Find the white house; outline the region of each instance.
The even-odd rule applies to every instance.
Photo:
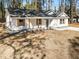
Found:
[[[62,12],[58,15],[56,16],[58,17],[54,17],[50,20],[49,21],[49,27],[57,27],[68,26],[68,18],[69,18],[67,14],[63,12]]]
[[[28,16],[29,14],[28,15],[20,16],[11,14],[7,9],[6,12],[6,26],[9,30],[13,31],[17,31],[25,29],[45,29],[49,28],[54,29],[52,28],[57,27],[68,26],[68,18],[70,17],[66,16],[68,15],[63,12],[58,15],[54,17],[52,13],[51,17],[50,15],[46,15],[43,13],[38,14],[34,16]],[[45,15],[42,15],[43,14]]]

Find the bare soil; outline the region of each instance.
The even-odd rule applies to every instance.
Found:
[[[74,24],[69,24],[69,26],[74,27],[79,27],[79,23],[72,23]]]
[[[49,30],[45,32],[49,34],[47,36],[48,40],[46,40],[45,45],[46,43],[46,47],[47,51],[46,49],[47,53],[47,57],[46,55],[47,58],[45,59],[79,59],[79,53],[78,55],[79,51],[79,44],[78,46],[79,42],[79,32],[71,31],[57,31],[53,30]],[[77,48],[77,50],[74,49]],[[74,47],[73,48],[73,46],[74,46]]]
[[[79,59],[79,32],[71,31],[65,30],[67,31],[62,31],[50,30],[46,30],[44,31],[28,32],[29,33],[18,34],[8,37],[2,40],[0,40],[0,59]],[[0,32],[1,36],[4,32],[5,35],[5,32],[6,31],[2,30]]]

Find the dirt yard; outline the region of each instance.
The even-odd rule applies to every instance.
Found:
[[[47,58],[45,59],[79,59],[79,53],[78,55],[79,51],[79,32],[69,31],[57,31],[53,30],[49,30],[45,32],[49,34],[47,34],[47,39],[45,43],[46,44],[46,48],[47,56],[46,55]],[[77,51],[76,49],[77,47]]]
[[[48,30],[44,30],[46,31],[42,31],[30,32],[22,34],[21,32],[21,34],[17,34],[9,37],[9,36],[5,38],[0,40],[0,59],[79,59],[79,32],[71,31],[64,31]],[[1,33],[4,33],[5,35],[5,31],[1,30],[0,33],[2,35]]]
[[[74,24],[69,24],[69,26],[74,27],[79,27],[79,23],[72,23]]]

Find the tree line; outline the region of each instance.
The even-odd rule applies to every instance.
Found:
[[[44,11],[48,10],[52,10],[51,6],[52,7],[54,3],[54,0],[0,0],[0,15],[2,12],[2,16],[1,14],[0,17],[1,15],[3,19],[4,18],[5,12],[5,8],[11,7],[14,8],[21,8],[25,7],[26,9],[30,9],[30,10],[34,9],[38,9],[37,10],[41,8],[41,10],[46,10]],[[71,18],[73,18],[73,14],[77,13],[76,12],[76,11],[73,11],[73,7],[74,9],[75,10],[76,6],[77,5],[75,5],[77,0],[63,0],[59,0],[59,9],[58,10],[59,12],[62,6],[62,1],[64,1],[65,11]],[[73,2],[75,1],[75,3]],[[36,4],[36,2],[37,2],[37,3]],[[25,4],[24,5],[24,3],[25,3]]]

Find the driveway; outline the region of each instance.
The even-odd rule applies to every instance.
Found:
[[[53,29],[58,30],[68,30],[79,31],[79,28],[75,27],[71,27],[67,26],[68,27],[58,27]]]

